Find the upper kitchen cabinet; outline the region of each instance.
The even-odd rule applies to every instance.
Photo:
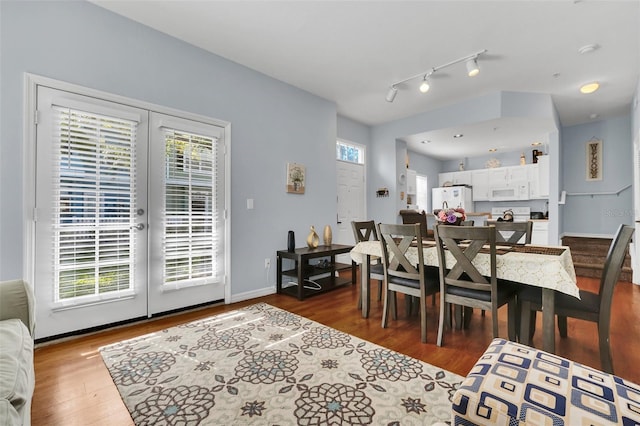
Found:
[[[447,172],[439,174],[439,185],[440,187],[444,186],[449,183],[452,185],[472,185],[472,178],[471,171],[459,171],[457,172]]]
[[[473,188],[472,195],[473,193],[473,201],[489,201],[489,194],[490,190],[489,179],[489,173],[490,169],[480,169],[471,171],[472,182],[471,184]]]
[[[542,156],[538,156],[538,194],[540,198],[549,198],[549,180],[550,170],[549,155],[544,155]]]

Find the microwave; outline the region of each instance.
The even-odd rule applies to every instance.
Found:
[[[505,187],[501,187],[491,188],[489,192],[489,197],[490,201],[500,201],[523,200],[529,200],[529,183],[520,183],[513,186]]]

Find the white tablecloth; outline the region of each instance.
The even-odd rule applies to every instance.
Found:
[[[543,288],[549,288],[579,298],[579,290],[569,247],[562,247],[565,251],[560,255],[552,255],[528,253],[510,252],[496,256],[497,278],[526,284]],[[351,257],[356,263],[361,263],[365,255],[382,256],[382,247],[380,241],[365,241],[357,244],[350,252]],[[430,266],[438,266],[437,247],[433,244],[426,243],[423,247],[424,263]],[[473,263],[483,275],[490,275],[489,254],[479,253]],[[418,259],[417,248],[411,247],[407,253],[407,258],[411,261],[417,263]],[[452,267],[455,262],[452,253],[446,252],[448,266]]]

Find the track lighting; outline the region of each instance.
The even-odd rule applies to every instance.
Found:
[[[397,89],[395,86],[391,86],[387,94],[386,99],[389,102],[393,102],[397,93]]]
[[[475,58],[468,59],[466,63],[466,67],[468,72],[468,77],[473,77],[479,74],[480,70],[477,63],[477,57],[473,57]]]
[[[389,102],[393,102],[397,94],[398,89],[398,85],[417,78],[422,77],[421,83],[419,87],[420,92],[425,93],[430,89],[429,77],[437,71],[461,62],[466,62],[467,72],[469,77],[476,76],[480,70],[477,61],[480,56],[488,51],[485,49],[475,53],[462,57],[448,63],[432,68],[429,70],[412,76],[396,82],[391,85],[387,94],[386,99]]]
[[[425,75],[421,84],[419,87],[419,89],[421,93],[427,93],[430,87],[427,76]]]

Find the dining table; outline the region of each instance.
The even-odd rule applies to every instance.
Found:
[[[555,295],[557,291],[580,299],[575,271],[569,247],[561,246],[515,245],[506,245],[496,244],[496,274],[498,279],[520,283],[541,288],[543,321],[542,329],[544,350],[550,353],[555,353]],[[370,306],[369,286],[371,261],[382,257],[382,242],[370,240],[357,243],[350,252],[351,259],[360,265],[362,314],[364,318],[368,318]],[[424,265],[439,267],[436,243],[434,239],[422,239]],[[483,275],[490,276],[490,255],[481,251],[472,262]],[[416,264],[418,263],[417,245],[408,249],[407,258]],[[447,266],[452,267],[456,261],[451,253],[445,252]]]

